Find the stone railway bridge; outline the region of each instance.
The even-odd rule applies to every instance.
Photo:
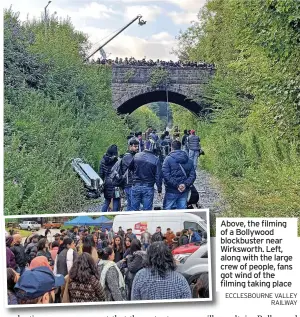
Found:
[[[216,69],[204,67],[173,67],[169,66],[165,67],[151,66],[119,65],[113,65],[112,70],[112,89],[113,107],[121,114],[129,114],[141,106],[152,102],[167,101],[180,105],[197,115],[200,115],[204,108],[205,104],[203,94],[205,87],[209,82],[214,74]]]

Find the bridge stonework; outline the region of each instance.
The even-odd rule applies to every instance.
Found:
[[[142,105],[152,102],[163,101],[167,101],[178,104],[188,109],[198,115],[203,108],[204,104],[202,97],[205,87],[212,78],[215,70],[211,68],[189,67],[165,67],[161,68],[154,66],[114,65],[112,68],[112,90],[113,106],[119,113],[123,114],[132,112]],[[152,82],[156,72],[158,72],[163,70],[165,77],[158,83]]]

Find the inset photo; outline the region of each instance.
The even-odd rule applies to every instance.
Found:
[[[99,304],[183,301],[211,301],[211,260],[209,224],[209,210],[197,210],[192,212],[184,211],[123,212],[100,214],[75,214],[34,216],[5,217],[6,243],[7,307],[50,305]]]

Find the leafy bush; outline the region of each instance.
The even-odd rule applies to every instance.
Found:
[[[82,59],[89,44],[85,35],[75,31],[70,21],[51,18],[45,32],[45,21],[28,21],[22,25],[18,19],[18,15],[9,10],[4,13],[4,63],[5,81],[4,122],[5,132],[4,138],[5,152],[5,214],[46,213],[80,211],[87,202],[83,197],[81,182],[73,172],[70,165],[72,158],[81,157],[98,169],[99,160],[110,144],[115,143],[120,147],[121,151],[125,151],[128,131],[123,119],[118,116],[111,106],[111,69],[98,65],[84,65]]]

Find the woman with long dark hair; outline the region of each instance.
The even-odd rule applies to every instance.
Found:
[[[83,238],[82,253],[84,253],[85,252],[90,254],[96,263],[98,262],[98,255],[95,243],[92,235],[89,235]]]
[[[188,283],[184,277],[179,273],[175,271],[176,267],[171,251],[165,243],[160,241],[161,242],[155,242],[148,247],[147,254],[147,267],[140,270],[136,275],[133,281],[131,296],[131,300],[151,300],[174,299],[192,298],[191,291]]]
[[[8,299],[8,305],[17,305],[18,303],[17,298],[15,294],[14,287],[18,280],[20,276],[16,271],[11,268],[7,268],[7,281]]]
[[[107,301],[123,301],[126,299],[125,288],[125,284],[123,276],[120,270],[114,261],[115,256],[113,248],[107,247],[103,249],[98,251],[99,256],[100,260],[98,263],[98,267],[100,278],[100,285],[105,289],[106,297]]]
[[[124,251],[123,246],[123,242],[121,237],[120,236],[116,236],[114,239],[114,249],[115,257],[114,262],[116,263],[123,259]]]
[[[15,257],[14,253],[10,249],[13,244],[13,238],[12,236],[8,236],[7,238],[6,236],[6,266],[7,268],[16,269],[17,265],[16,264]]]
[[[74,263],[69,273],[69,283],[68,287],[69,295],[70,302],[93,302],[104,301],[106,300],[105,293],[99,281],[99,273],[97,267],[93,258],[89,253],[83,252],[77,259]]]
[[[102,241],[99,236],[97,232],[93,233],[93,240],[95,244],[96,249],[98,250],[102,248]]]
[[[103,157],[100,163],[99,172],[100,177],[104,182],[104,195],[105,201],[102,207],[102,212],[107,212],[111,203],[112,203],[112,211],[120,211],[120,195],[118,187],[114,186],[109,177],[111,173],[111,169],[118,160],[118,149],[116,145],[111,145],[107,150],[106,154]]]
[[[46,238],[43,238],[39,240],[37,244],[37,251],[38,249],[36,256],[45,256],[48,260],[50,266],[53,267],[54,263],[53,259],[52,258],[51,254],[49,250],[49,244]]]
[[[125,277],[125,281],[127,292],[127,299],[130,300],[131,298],[131,294],[132,284],[135,276],[138,271],[145,267],[146,263],[147,256],[146,251],[141,251],[142,247],[141,242],[137,239],[133,239],[131,243],[130,250],[130,254],[126,257],[127,269]]]
[[[131,241],[132,241],[130,237],[127,236],[125,239],[124,244],[124,253],[123,257],[125,258],[130,252]]]

